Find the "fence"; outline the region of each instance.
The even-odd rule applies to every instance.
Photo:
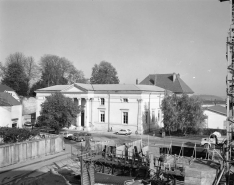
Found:
[[[51,137],[47,137],[47,138],[30,141],[25,142],[21,142],[12,144],[0,145],[0,168],[6,166],[14,164],[28,160],[54,154],[63,151],[64,147],[64,141],[63,137],[59,136],[55,136]]]

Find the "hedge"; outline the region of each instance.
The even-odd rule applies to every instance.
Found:
[[[37,130],[31,130],[23,128],[18,128],[4,127],[0,127],[0,137],[3,138],[4,143],[10,143],[21,142],[30,139],[30,138],[35,136],[39,134],[39,131]]]
[[[221,133],[222,136],[226,136],[227,132],[226,129],[219,129],[203,128],[189,128],[186,133],[186,135],[209,135],[216,131]],[[175,131],[166,131],[166,135],[177,136],[182,136],[185,134],[181,131],[183,130],[179,130],[179,129]]]

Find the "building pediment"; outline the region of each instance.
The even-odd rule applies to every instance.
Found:
[[[85,90],[73,85],[71,85],[71,86],[61,91],[61,92],[66,93],[66,92],[71,93],[71,92],[74,93],[72,92],[76,93],[80,93],[85,92]]]

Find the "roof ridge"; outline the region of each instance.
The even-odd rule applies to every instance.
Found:
[[[176,78],[177,78],[181,89],[183,90],[182,86],[181,85],[180,78],[176,73]],[[182,79],[181,78],[181,80],[182,80]]]

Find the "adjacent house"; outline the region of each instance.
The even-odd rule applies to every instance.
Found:
[[[0,127],[5,127],[3,126],[12,127],[22,127],[22,107],[21,103],[17,100],[10,94],[7,92],[0,92]]]
[[[226,121],[226,114],[227,112],[225,107],[220,105],[213,105],[215,106],[210,106],[205,108],[204,111],[204,115],[208,116],[207,117],[206,122],[206,128],[221,129],[226,129],[226,127],[224,121]]]
[[[20,99],[16,92],[11,88],[8,86],[1,84],[0,85],[0,93],[3,92],[8,93],[13,96],[16,100],[20,102]]]
[[[164,89],[168,92],[171,92],[175,94],[192,94],[194,93],[192,89],[181,79],[179,74],[173,73],[169,74],[151,74],[147,76],[144,80],[139,83],[141,84],[148,85],[152,85],[160,87]]]
[[[72,98],[81,108],[81,112],[77,116],[76,125],[78,130],[96,130],[109,131],[107,130],[117,131],[124,128],[129,128],[134,132],[138,132],[140,133],[149,131],[162,126],[162,115],[160,106],[161,102],[164,97],[164,89],[156,86],[142,85],[104,84],[86,84],[76,83],[72,85],[58,85],[36,90],[37,107],[36,110],[36,117],[40,116],[41,104],[44,102],[46,97],[56,92],[60,92],[66,96]]]

